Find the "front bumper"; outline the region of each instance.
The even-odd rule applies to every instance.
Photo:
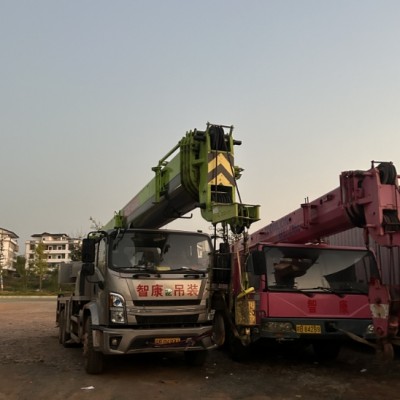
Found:
[[[93,326],[93,338],[94,348],[104,354],[114,355],[119,354],[128,354],[158,352],[164,352],[184,350],[186,351],[203,350],[207,350],[215,347],[211,339],[212,329],[212,325],[207,326],[195,327],[189,328],[137,329],[121,327],[113,327]]]
[[[368,319],[289,319],[291,320],[275,318],[271,319],[265,318],[261,320],[258,334],[260,338],[264,338],[280,340],[313,339],[340,339],[346,337],[348,332],[351,334],[367,340],[373,340],[377,338],[372,329],[372,321]]]

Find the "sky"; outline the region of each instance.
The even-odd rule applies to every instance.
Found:
[[[396,0],[262,0],[204,0],[200,2],[177,0],[61,1],[45,0],[0,0],[0,166],[1,174],[0,227],[13,231],[19,236],[20,254],[24,253],[24,243],[33,234],[45,232],[82,236],[92,229],[91,219],[104,224],[153,178],[152,168],[192,129],[204,130],[207,122],[234,126],[234,138],[243,142],[235,150],[235,164],[245,170],[238,184],[243,203],[260,205],[260,221],[253,225],[250,232],[298,208],[307,196],[311,201],[338,186],[341,171],[371,168],[371,160],[388,161],[400,166],[400,2]],[[209,230],[209,226],[194,210],[193,218],[172,222],[168,228]]]

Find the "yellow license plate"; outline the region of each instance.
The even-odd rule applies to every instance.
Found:
[[[321,326],[319,325],[296,325],[296,332],[300,334],[321,334]]]
[[[173,344],[178,343],[182,340],[179,338],[155,338],[155,343],[156,345],[160,345]]]

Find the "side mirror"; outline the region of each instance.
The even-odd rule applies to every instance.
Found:
[[[266,274],[266,262],[265,253],[262,251],[255,251],[251,253],[253,269],[255,275],[261,275]]]
[[[82,266],[81,273],[85,276],[90,276],[94,275],[95,271],[95,268],[94,263],[83,263]]]
[[[95,240],[90,238],[87,238],[82,240],[82,261],[84,264],[87,263],[94,263],[95,259],[95,245],[96,241]]]

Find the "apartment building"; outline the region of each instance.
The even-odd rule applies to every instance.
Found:
[[[35,257],[35,249],[40,242],[44,245],[44,252],[47,258],[47,262],[50,270],[54,270],[62,263],[66,263],[71,261],[71,253],[75,247],[81,245],[81,239],[72,238],[64,233],[56,233],[56,234],[46,232],[39,234],[33,234],[31,237],[32,239],[25,242],[25,255],[27,268],[29,263],[33,261]]]
[[[19,247],[17,242],[18,236],[13,232],[3,228],[0,228],[0,267],[2,271],[15,271],[14,264],[17,258],[17,254],[19,250]]]

